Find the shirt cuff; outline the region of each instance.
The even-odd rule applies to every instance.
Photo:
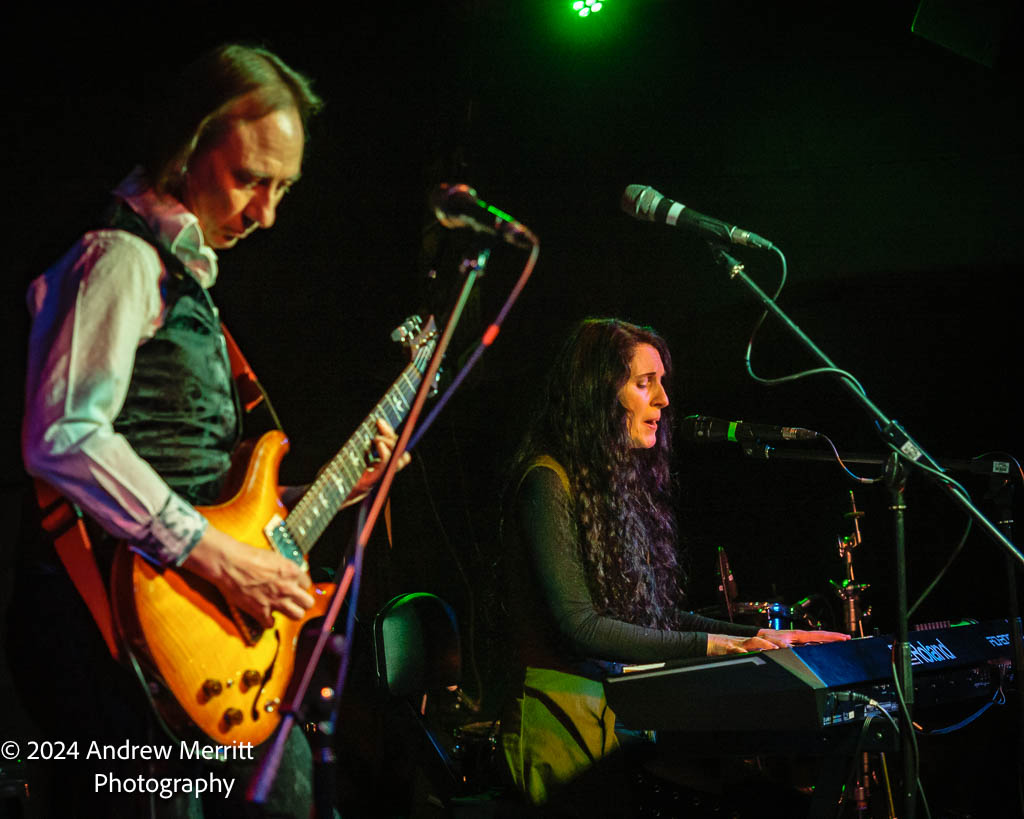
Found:
[[[170,565],[179,566],[185,561],[210,524],[196,509],[175,493],[171,492],[164,506],[153,518],[147,535],[135,544],[136,551],[148,559],[161,565]]]

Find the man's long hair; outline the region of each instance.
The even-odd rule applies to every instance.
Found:
[[[219,141],[232,121],[239,118],[253,121],[277,110],[295,106],[305,129],[311,116],[322,107],[322,101],[313,90],[311,80],[290,67],[278,56],[265,48],[232,43],[219,46],[201,56],[176,77],[159,107],[161,121],[152,123],[152,141],[146,148],[142,163],[151,184],[160,193],[180,194],[184,176],[191,158]],[[244,99],[248,105],[238,106]]]
[[[654,448],[633,448],[626,411],[617,394],[629,378],[631,361],[637,345],[649,344],[659,352],[669,380],[672,362],[666,342],[652,330],[617,319],[593,318],[579,322],[565,342],[547,376],[538,408],[513,461],[512,492],[531,459],[548,453],[565,467],[570,483],[569,510],[577,528],[578,542],[590,592],[600,613],[638,625],[656,628],[672,628],[677,622],[683,579],[678,559],[670,470],[671,419],[668,407],[663,407]]]

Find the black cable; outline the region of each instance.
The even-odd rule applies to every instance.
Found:
[[[851,770],[845,779],[844,792],[846,791],[849,784],[856,781],[860,760],[863,753],[863,745],[865,741],[873,718],[867,715],[862,723],[861,730],[852,757]],[[845,800],[841,798],[837,804],[836,819],[840,819],[844,806]]]
[[[911,617],[918,608],[931,593],[943,578],[963,549],[965,545],[972,528],[973,520],[968,518],[962,537],[942,568],[931,582],[924,590],[913,605],[908,609],[907,616]]]
[[[919,750],[913,725],[907,711],[907,707],[897,674],[895,656],[890,657],[894,686],[899,706],[901,715],[907,723],[908,731],[899,733],[903,740],[903,753],[911,752],[912,756],[916,789],[921,795],[926,817],[931,817],[930,810],[920,778],[920,761]],[[905,789],[908,783],[904,783]]]
[[[756,336],[768,315],[770,310],[766,309],[756,322],[748,342],[745,357],[745,365],[748,373],[752,379],[766,385],[773,386],[798,380],[812,375],[825,374],[837,375],[848,382],[862,395],[866,395],[865,390],[851,373],[841,369],[832,367],[822,367],[774,378],[764,378],[754,373],[751,361],[753,344]],[[784,255],[780,249],[774,246],[770,248],[780,256],[781,270],[780,281],[770,301],[775,302],[783,289],[788,277],[788,266]]]

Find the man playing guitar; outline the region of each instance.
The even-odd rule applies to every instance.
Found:
[[[241,411],[218,315],[207,291],[217,278],[217,252],[230,248],[259,228],[271,228],[281,198],[300,178],[307,120],[322,104],[307,80],[270,51],[228,44],[208,53],[187,70],[145,160],[114,190],[114,205],[106,221],[80,238],[64,257],[31,284],[27,299],[32,313],[22,450],[27,470],[73,502],[114,539],[131,542],[133,551],[158,568],[180,569],[213,585],[227,604],[265,628],[274,625],[276,613],[298,621],[315,603],[306,566],[269,549],[256,549],[213,524],[196,508],[219,499],[240,432]],[[45,543],[27,554],[12,613],[12,663],[38,723],[68,739],[155,742],[152,721],[136,680],[105,656],[90,619]],[[311,802],[309,751],[301,734],[294,733],[274,810],[290,816],[308,816]],[[132,796],[98,793],[94,781],[84,780],[51,795],[57,803],[63,795],[76,810],[99,801],[106,816],[132,805]],[[371,447],[386,461],[397,438],[391,426],[380,420]],[[350,500],[368,491],[381,471],[370,468],[355,484]],[[17,625],[30,611],[35,625]],[[99,563],[110,560],[96,547]]]

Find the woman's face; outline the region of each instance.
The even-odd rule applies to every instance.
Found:
[[[668,405],[669,401],[662,382],[665,372],[662,360],[656,348],[648,344],[638,344],[631,360],[629,378],[619,391],[618,395],[620,402],[627,411],[626,420],[633,448],[652,448],[657,442],[657,431],[662,409]]]

